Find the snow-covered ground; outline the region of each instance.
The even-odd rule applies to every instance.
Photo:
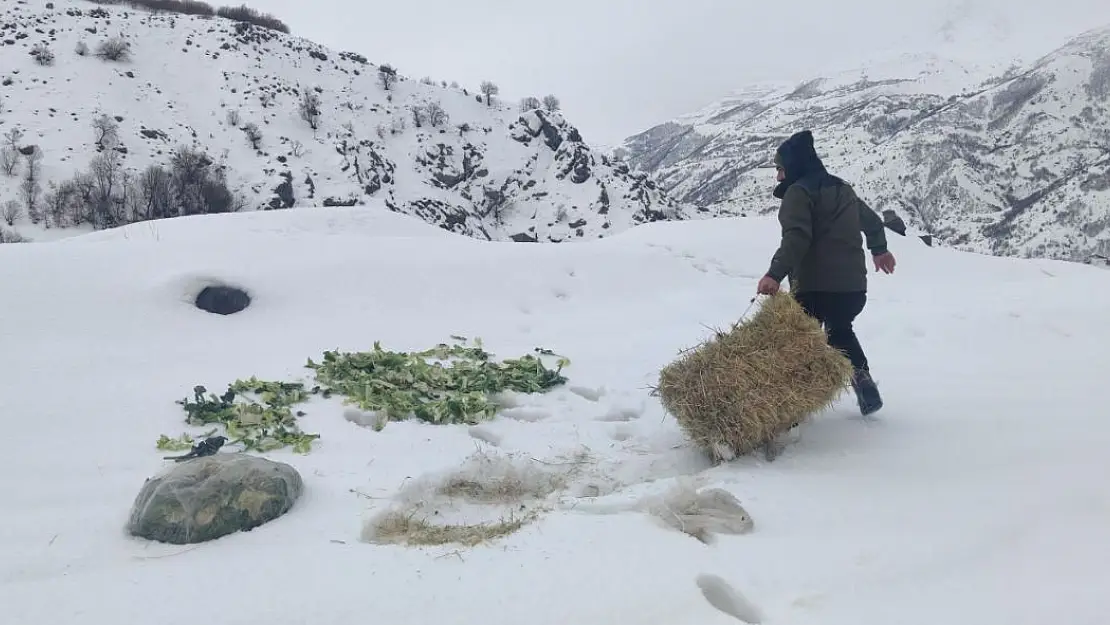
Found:
[[[377,207],[285,210],[164,220],[39,245],[0,245],[0,391],[5,439],[0,461],[0,599],[6,624],[324,624],[633,624],[722,625],[739,621],[713,608],[698,586],[699,575],[717,576],[751,602],[741,613],[749,620],[796,625],[1103,624],[1107,610],[1110,510],[1104,475],[1110,475],[1110,427],[1101,393],[1110,361],[1104,312],[1110,309],[1110,273],[1090,266],[983,256],[925,247],[916,239],[890,236],[899,264],[894,276],[872,276],[869,306],[857,325],[888,405],[871,421],[861,420],[850,397],[814,420],[774,463],[748,457],[715,467],[691,447],[648,390],[660,368],[709,332],[742,316],[778,239],[774,220],[759,218],[649,224],[597,241],[553,245],[479,242]],[[301,425],[323,436],[306,456],[282,450],[268,455],[297,467],[307,492],[287,515],[260,528],[197,546],[175,547],[129,538],[122,527],[142,482],[165,465],[153,440],[185,430],[178,401],[198,383],[217,390],[236,378],[297,379],[324,350],[425,349],[454,335],[478,337],[500,359],[546,347],[569,358],[569,386],[533,398],[482,426],[482,442],[466,427],[391,422],[381,433],[350,423],[337,400],[309,404]],[[641,513],[593,514],[589,502],[566,495],[559,508],[506,539],[474,548],[380,546],[360,541],[363,523],[411,480],[460,467],[477,449],[551,463],[586,451],[581,480],[597,485],[609,503],[660,493],[691,476],[734,493],[754,520],[754,531],[704,544]],[[225,318],[195,310],[187,296],[208,280],[238,281],[254,293],[252,307]]]

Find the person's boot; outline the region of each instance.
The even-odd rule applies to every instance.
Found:
[[[869,415],[877,411],[883,406],[883,402],[876,384],[867,369],[860,369],[855,371],[852,381],[852,386],[857,398],[858,405],[861,412],[864,416]]]

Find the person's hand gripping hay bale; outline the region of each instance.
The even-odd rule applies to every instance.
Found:
[[[680,358],[663,369],[655,393],[692,441],[709,452],[716,460],[725,460],[773,445],[776,438],[815,413],[830,406],[850,384],[853,366],[840,351],[828,345],[824,331],[818,322],[807,314],[789,293],[779,292],[764,300],[755,314],[724,332],[720,331],[697,347],[684,352]]]

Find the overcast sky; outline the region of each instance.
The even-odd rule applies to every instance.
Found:
[[[963,51],[996,56],[1044,54],[1071,36],[1096,25],[1110,25],[1110,0],[920,0],[906,3],[889,0],[796,0],[789,2],[738,0],[564,0],[542,3],[530,0],[278,0],[249,0],[248,5],[280,17],[296,34],[334,48],[359,52],[375,63],[389,63],[414,80],[425,75],[475,88],[484,79],[499,84],[502,98],[516,103],[522,96],[553,93],[561,98],[565,113],[590,143],[613,146],[628,136],[683,113],[695,111],[749,82],[771,79],[803,80],[832,67],[853,67],[878,54],[900,51],[937,50],[946,36]]]

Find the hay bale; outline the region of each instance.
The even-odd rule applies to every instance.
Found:
[[[781,292],[766,299],[750,319],[736,324],[727,332],[720,331],[700,345],[683,353],[680,358],[663,369],[655,393],[691,440],[720,460],[726,460],[772,444],[777,437],[833,403],[850,384],[852,369],[850,362],[842,353],[828,345],[825,333],[819,323],[807,314],[790,294]]]

